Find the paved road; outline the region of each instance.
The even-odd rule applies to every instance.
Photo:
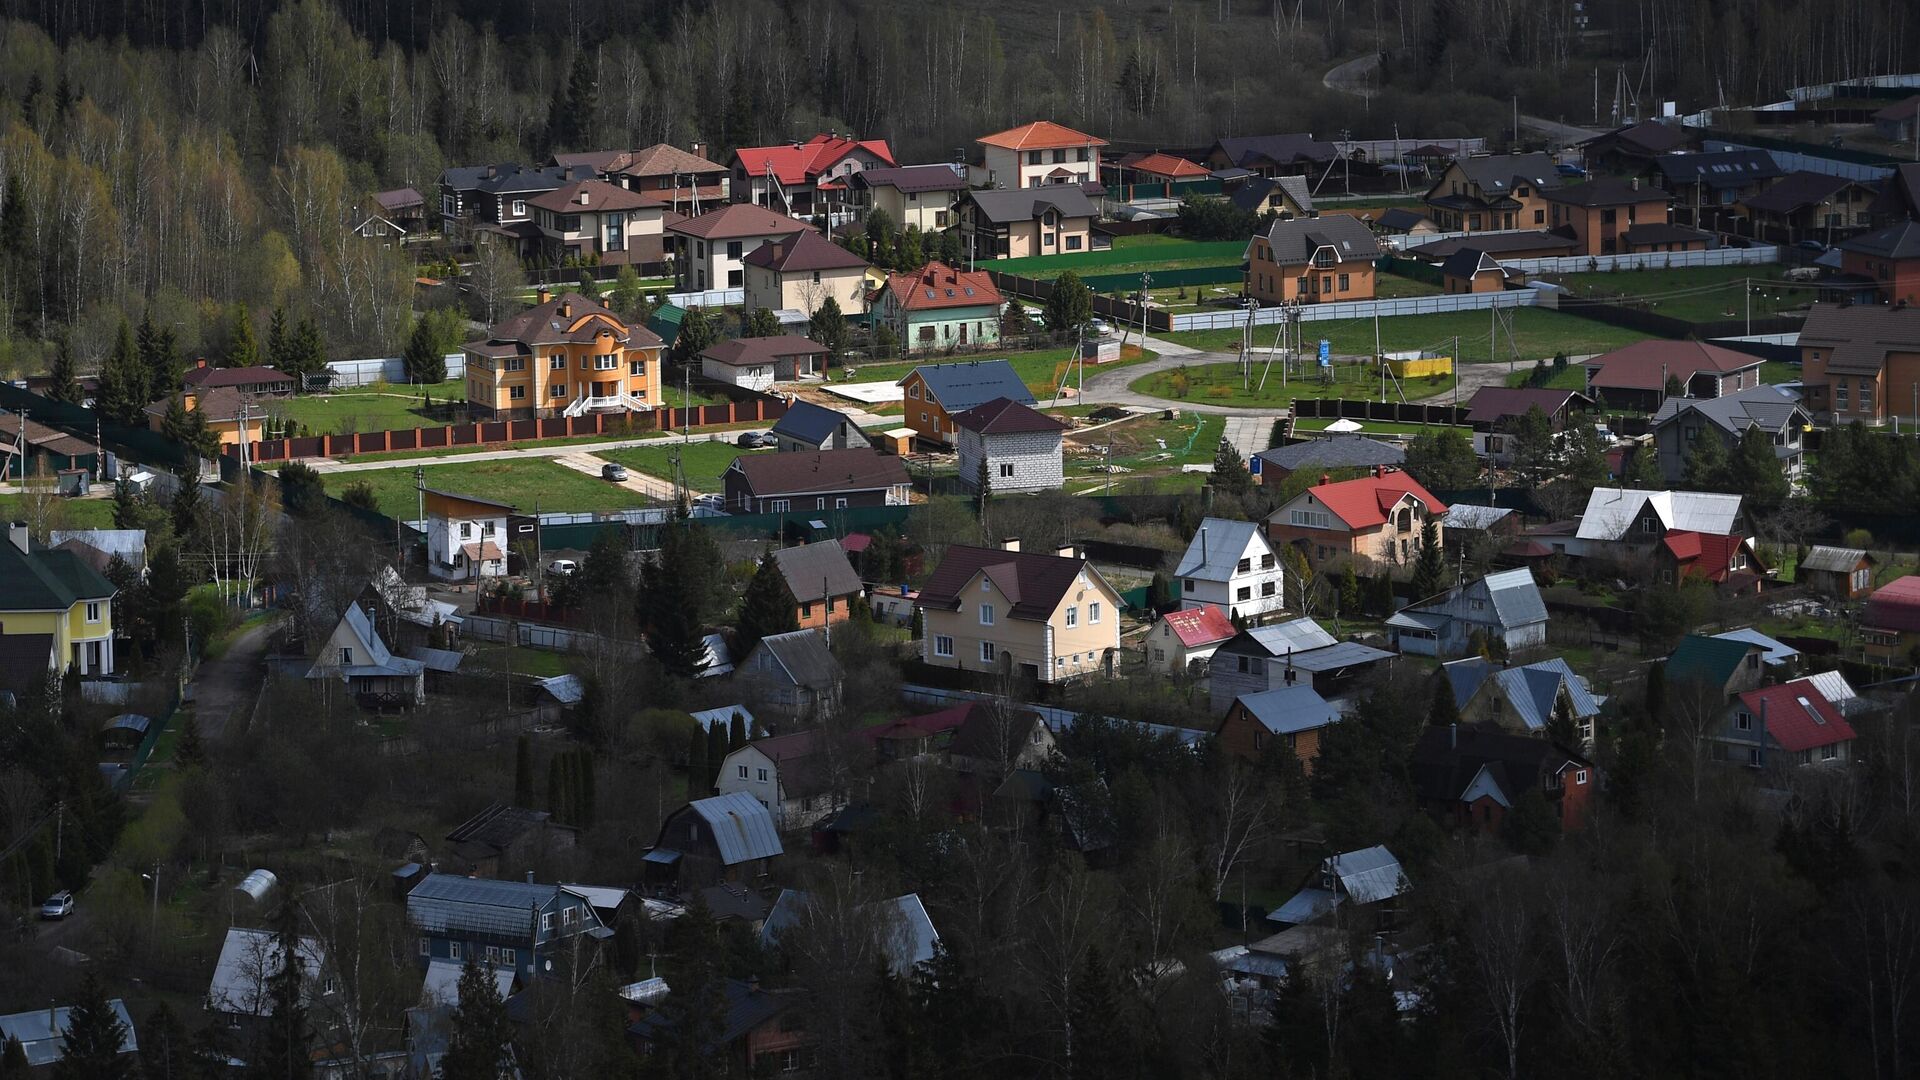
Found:
[[[1243,460],[1249,460],[1256,454],[1272,445],[1274,418],[1265,416],[1234,415],[1226,417],[1223,438],[1234,447]]]
[[[250,716],[264,678],[262,663],[276,619],[269,619],[247,629],[237,636],[219,659],[203,662],[192,683],[197,721],[203,738],[214,739],[222,737],[231,725],[236,731],[243,730]]]
[[[616,484],[650,498],[672,500],[676,494],[672,482],[634,469],[629,469],[627,479]],[[585,452],[554,457],[555,463],[578,472],[598,478],[606,461]],[[689,496],[697,496],[700,492],[689,489]]]

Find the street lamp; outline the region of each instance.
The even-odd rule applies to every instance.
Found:
[[[142,879],[152,882],[153,889],[152,910],[150,921],[150,936],[157,934],[157,910],[160,881],[159,877],[160,871],[160,864],[157,860],[152,874],[141,873]]]

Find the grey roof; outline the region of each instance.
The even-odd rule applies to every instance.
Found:
[[[1464,245],[1442,260],[1441,271],[1445,276],[1470,279],[1483,271],[1491,271],[1506,274],[1504,267],[1485,250]]]
[[[842,426],[850,423],[849,417],[842,412],[802,400],[795,400],[789,404],[788,411],[770,428],[774,435],[787,437],[814,447],[820,447],[827,443]]]
[[[1333,891],[1309,885],[1301,889],[1280,906],[1267,914],[1266,919],[1279,923],[1300,924],[1309,922],[1332,910],[1342,902],[1343,898]]]
[[[1309,263],[1320,248],[1331,248],[1340,262],[1372,261],[1380,256],[1381,250],[1377,239],[1365,223],[1350,215],[1330,215],[1323,217],[1273,221],[1263,236],[1272,248],[1273,260],[1279,266],[1303,265]]]
[[[1826,545],[1816,545],[1811,547],[1806,557],[1799,562],[1798,569],[1844,573],[1850,573],[1868,555],[1864,549],[1839,547]]]
[[[68,1005],[51,1008],[43,1008],[0,1017],[0,1044],[11,1038],[21,1043],[30,1067],[49,1066],[64,1056],[64,1037],[72,1010]],[[124,1033],[120,1050],[121,1054],[137,1052],[138,1046],[132,1020],[122,999],[114,998],[107,1003],[123,1027]]]
[[[835,596],[843,596],[860,592],[862,585],[838,539],[775,550],[773,554],[777,566],[793,599],[799,603],[809,603]]]
[[[1279,166],[1287,166],[1301,160],[1312,162],[1326,162],[1335,160],[1338,154],[1338,146],[1316,140],[1310,133],[1288,133],[1284,134],[1220,138],[1214,145],[1234,165],[1242,167],[1257,165],[1263,159]]]
[[[1263,462],[1263,469],[1269,465],[1292,472],[1312,468],[1368,468],[1378,465],[1403,465],[1406,453],[1400,447],[1373,439],[1356,436],[1338,436],[1312,439],[1307,441],[1260,451],[1257,455]]]
[[[444,959],[429,959],[422,990],[422,1004],[428,1008],[437,1005],[456,1006],[460,1004],[459,983],[464,967],[463,962]],[[503,1001],[511,994],[516,972],[512,966],[494,966],[493,973],[496,993]]]
[[[1574,717],[1583,719],[1599,714],[1599,705],[1563,658],[1555,657],[1528,665],[1498,670],[1493,675],[1516,714],[1531,731],[1543,731],[1552,717],[1562,688],[1566,692]]]
[[[1313,213],[1314,203],[1305,176],[1281,176],[1272,178],[1255,177],[1238,186],[1229,197],[1234,204],[1244,210],[1250,211],[1264,203],[1276,188],[1281,189],[1287,198],[1304,213]]]
[[[422,646],[416,646],[408,649],[408,658],[421,662],[428,670],[448,673],[457,672],[464,659],[464,654],[458,651],[438,649]]]
[[[1455,160],[1465,175],[1485,192],[1509,196],[1517,177],[1541,188],[1558,188],[1562,183],[1552,158],[1544,152],[1523,154],[1493,154],[1462,157]]]
[[[1302,617],[1284,622],[1252,628],[1244,633],[1273,656],[1283,655],[1290,650],[1296,653],[1333,645],[1338,640],[1310,618]]]
[[[1289,734],[1321,728],[1337,722],[1341,719],[1340,713],[1323,699],[1309,684],[1295,684],[1239,697],[1235,701],[1270,733]]]
[[[1408,232],[1422,223],[1430,220],[1424,213],[1404,207],[1395,207],[1386,210],[1380,214],[1377,223],[1382,229],[1392,232]]]
[[[745,791],[691,801],[689,808],[708,823],[723,863],[730,866],[749,861],[782,855],[783,849],[769,810]]]
[[[1716,189],[1735,188],[1782,176],[1782,171],[1769,153],[1763,150],[1742,148],[1700,153],[1671,153],[1659,155],[1652,164],[1672,188],[1697,184]]]
[[[1410,256],[1430,260],[1441,259],[1463,248],[1470,248],[1493,253],[1534,252],[1550,248],[1569,251],[1576,245],[1572,238],[1541,230],[1492,233],[1477,233],[1466,236],[1447,237],[1409,248],[1404,253]]]
[[[536,680],[545,692],[564,705],[575,705],[584,699],[584,685],[577,674],[565,674]]]
[[[897,976],[909,975],[917,965],[929,962],[934,958],[939,936],[917,893],[910,893],[873,905],[888,924],[883,930],[882,949],[886,954],[890,970]],[[811,899],[807,891],[783,889],[763,924],[760,939],[762,947],[773,948],[786,930],[800,924],[807,914]]]
[[[1718,493],[1682,491],[1652,491],[1618,488],[1596,488],[1590,493],[1588,505],[1579,520],[1578,538],[1588,540],[1618,540],[1638,520],[1642,506],[1650,506],[1667,530],[1693,531],[1725,536],[1735,532],[1743,499],[1739,495]]]
[[[1295,653],[1290,657],[1290,663],[1295,667],[1311,673],[1335,670],[1394,658],[1394,653],[1358,642],[1346,641],[1324,647]]]
[[[1482,581],[1502,625],[1506,627],[1517,627],[1545,621],[1548,616],[1541,594],[1529,568],[1522,567],[1484,576]]]
[[[1190,543],[1175,573],[1179,577],[1188,577],[1211,581],[1229,581],[1236,571],[1238,561],[1255,537],[1263,540],[1261,546],[1271,550],[1257,524],[1253,522],[1210,517],[1203,520]]]
[[[1067,218],[1096,216],[1097,210],[1079,187],[1072,184],[1048,184],[1033,188],[972,190],[967,195],[986,219],[996,224],[1004,224],[1035,220],[1050,208]]]
[[[1513,515],[1515,510],[1503,507],[1458,503],[1450,503],[1444,522],[1445,529],[1485,530]]]
[[[282,967],[282,956],[277,935],[270,930],[228,928],[207,993],[207,1005],[213,1011],[238,1015],[265,1016],[273,1011],[266,981]],[[325,964],[325,951],[316,938],[301,936],[297,946],[304,978],[308,985],[317,985]]]
[[[1398,860],[1383,846],[1376,846],[1332,856],[1328,861],[1330,871],[1339,881],[1345,894],[1355,902],[1365,904],[1387,899],[1407,891],[1410,885]]]
[[[1243,945],[1218,950],[1211,954],[1212,960],[1222,969],[1236,974],[1276,979],[1286,978],[1289,968],[1285,958],[1267,953],[1252,950]],[[1277,920],[1278,911],[1269,914],[1266,918]]]
[[[335,677],[372,676],[407,676],[421,674],[425,665],[418,660],[393,656],[359,604],[349,604],[343,613],[340,623],[348,628],[368,662],[343,665],[334,662],[337,658],[321,653],[304,676],[309,679]]]
[[[1484,657],[1474,656],[1441,664],[1441,673],[1448,681],[1453,691],[1456,708],[1464,708],[1492,672],[1498,669],[1498,665]]]
[[[1798,341],[1801,348],[1833,349],[1827,367],[1828,373],[1875,374],[1884,366],[1888,353],[1920,351],[1920,307],[1894,307],[1883,305],[1847,305],[1831,303],[1816,303],[1810,308]]]
[[[407,916],[414,927],[426,933],[475,932],[513,934],[526,934],[532,931],[532,911],[545,907],[564,890],[561,886],[521,881],[470,878],[448,873],[433,873],[422,879],[407,896]]]
[[[144,567],[146,560],[146,531],[142,529],[68,529],[64,530],[49,530],[49,546],[57,547],[68,540],[80,542],[110,557],[117,555],[134,568]]]
[[[1000,397],[1032,407],[1037,402],[1008,360],[997,359],[924,365],[913,370],[923,381],[929,394],[950,414],[968,410]]]
[[[829,692],[839,679],[839,668],[828,649],[824,636],[816,631],[804,629],[763,638],[755,647],[756,651],[766,649],[795,685],[803,686],[818,692]]]
[[[1762,646],[1765,651],[1762,657],[1763,661],[1770,665],[1779,665],[1787,663],[1800,655],[1799,651],[1751,627],[1744,627],[1711,636]]]
[[[1756,425],[1769,434],[1776,434],[1795,424],[1808,424],[1812,420],[1799,405],[1797,397],[1775,385],[1762,385],[1713,398],[1667,398],[1654,415],[1653,422],[1657,428],[1687,413],[1696,413],[1723,430],[1737,435]]]
[[[1786,214],[1824,201],[1859,182],[1845,177],[1805,170],[1796,170],[1783,176],[1763,191],[1744,200],[1744,205],[1751,210]]]

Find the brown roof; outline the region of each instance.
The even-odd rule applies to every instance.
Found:
[[[390,213],[401,210],[423,206],[424,200],[420,192],[410,187],[377,192],[372,197],[374,202]]]
[[[469,351],[482,355],[509,355],[520,350],[504,346],[593,341],[609,322],[617,340],[632,347],[660,346],[661,339],[645,327],[628,325],[606,307],[575,292],[568,292],[502,321],[496,325],[485,342],[466,346]]]
[[[1852,305],[1817,303],[1811,307],[1799,338],[1799,346],[1833,350],[1826,370],[1854,374],[1873,374],[1881,370],[1889,353],[1920,353],[1920,308],[1896,308],[1878,305]]]
[[[1008,614],[1018,619],[1046,620],[1088,567],[1086,560],[1049,554],[1009,551],[1003,549],[956,545],[948,548],[945,556],[921,590],[920,601],[923,607],[956,610],[962,601],[962,594],[977,573],[984,572],[1011,605]]]
[[[1040,121],[981,137],[977,140],[980,144],[1014,150],[1042,149],[1079,146],[1105,146],[1108,142],[1049,121]]]
[[[1542,189],[1540,193],[1547,201],[1589,207],[1628,205],[1672,200],[1671,194],[1663,189],[1649,185],[1642,185],[1637,178],[1631,180],[1614,177],[1600,177],[1589,182],[1556,188]]]
[[[1024,404],[1004,398],[995,399],[952,416],[951,420],[958,427],[981,434],[1006,434],[1044,432],[1064,430],[1066,426],[1058,420]]]
[[[901,307],[906,310],[923,310],[991,304],[998,307],[1002,298],[987,271],[963,272],[938,262],[931,262],[919,271],[889,274],[885,289],[893,293]]]
[[[766,267],[779,272],[859,268],[864,269],[869,265],[864,259],[811,230],[805,230],[792,236],[766,242],[745,256],[745,264]]]
[[[1128,154],[1120,158],[1116,164],[1141,172],[1177,179],[1203,178],[1209,175],[1208,169],[1184,158],[1161,152]]]
[[[1693,375],[1703,371],[1725,373],[1761,366],[1760,357],[1700,342],[1649,339],[1626,346],[1586,361],[1590,371],[1589,384],[1594,387],[1661,390],[1668,376],[1677,376],[1683,383]]]
[[[663,206],[664,201],[657,193],[633,191],[602,180],[590,179],[568,184],[527,200],[530,206],[562,214],[622,211]],[[587,202],[579,201],[584,194]]]
[[[1572,399],[1577,398],[1583,403],[1592,404],[1585,395],[1570,390],[1546,388],[1515,388],[1488,386],[1478,389],[1467,404],[1469,410],[1468,423],[1493,422],[1523,415],[1537,405],[1550,419]]]
[[[750,203],[735,203],[668,226],[669,231],[707,239],[721,239],[763,236],[789,236],[802,231],[810,231],[813,227],[807,223]]]
[[[202,414],[209,421],[230,421],[239,419],[243,404],[247,405],[253,418],[263,418],[267,410],[255,396],[229,386],[190,391],[195,398],[193,410]],[[147,405],[143,411],[151,415],[164,416],[171,399],[161,399]]]
[[[232,368],[207,367],[190,369],[183,377],[183,384],[188,387],[198,387],[208,389],[227,386],[249,386],[263,384],[284,384],[291,386],[295,381],[294,376],[271,367],[258,365]]]
[[[793,453],[743,455],[735,459],[731,469],[739,472],[755,497],[823,492],[869,490],[910,484],[910,479],[904,464],[898,456],[863,448]]]
[[[624,175],[639,177],[668,176],[676,173],[687,174],[726,173],[728,167],[699,155],[665,143],[634,151],[627,162],[616,165],[617,171]]]
[[[700,357],[732,366],[741,366],[770,363],[774,358],[804,355],[825,355],[828,351],[826,347],[799,335],[784,334],[765,337],[732,339],[717,343],[700,352]]]

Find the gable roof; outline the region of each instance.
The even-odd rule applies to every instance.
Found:
[[[734,162],[751,177],[763,177],[770,169],[781,184],[789,186],[814,182],[841,160],[858,150],[863,150],[891,166],[897,162],[885,139],[859,140],[828,133],[820,133],[803,143],[739,148],[734,153]]]
[[[366,676],[407,676],[421,674],[425,666],[421,661],[393,656],[359,604],[349,604],[306,674],[307,678]],[[344,627],[356,647],[355,663],[339,664],[337,655],[329,655],[331,643]]]
[[[670,223],[666,227],[667,231],[709,240],[734,239],[757,237],[787,237],[813,228],[808,223],[751,203],[731,203],[697,216]]]
[[[849,186],[855,188],[892,187],[904,193],[919,193],[931,191],[962,191],[970,187],[963,167],[945,164],[923,164],[861,170],[849,178]]]
[[[293,386],[297,381],[293,375],[270,366],[254,365],[226,368],[209,366],[191,368],[182,377],[182,386],[188,388],[207,388],[250,386],[267,384]]]
[[[1300,683],[1241,696],[1234,701],[1249,717],[1273,734],[1291,734],[1325,727],[1340,721],[1342,717],[1338,710],[1324,700],[1309,684]]]
[[[864,259],[809,228],[788,237],[767,241],[743,257],[744,264],[769,268],[779,273],[856,268],[864,269],[869,265]]]
[[[1194,608],[1170,612],[1162,616],[1162,620],[1186,649],[1222,642],[1231,639],[1238,632],[1228,617],[1217,605],[1204,604]]]
[[[1577,244],[1571,236],[1541,230],[1476,234],[1463,237],[1446,237],[1408,248],[1404,254],[1430,260],[1442,259],[1466,247],[1496,254],[1515,252],[1531,253],[1548,250],[1571,251]]]
[[[1846,573],[1853,571],[1862,561],[1871,560],[1865,549],[1839,547],[1827,545],[1814,545],[1809,550],[1807,556],[1798,563],[1797,570],[1807,570]]]
[[[1835,245],[1843,250],[1898,260],[1920,258],[1920,222],[1903,220],[1876,231],[1842,240]]]
[[[1698,153],[1665,153],[1654,159],[1653,167],[1673,188],[1696,184],[1718,190],[1738,187],[1780,177],[1784,173],[1766,150],[1740,148]]]
[[[1696,680],[1712,686],[1723,686],[1731,679],[1750,652],[1761,647],[1744,640],[1690,633],[1684,637],[1665,661],[1665,677],[1670,686]]]
[[[1663,548],[1677,561],[1684,576],[1701,578],[1717,584],[1728,581],[1736,573],[1731,566],[1734,556],[1748,548],[1747,540],[1740,535],[1712,534],[1681,530],[1667,532],[1662,541]]]
[[[1133,153],[1122,156],[1117,162],[1119,166],[1139,172],[1175,179],[1192,179],[1208,177],[1209,173],[1206,168],[1184,158],[1172,154],[1157,151]]]
[[[1451,529],[1482,530],[1488,529],[1514,515],[1514,510],[1502,507],[1460,503],[1450,504],[1444,527]]]
[[[1094,217],[1099,213],[1079,186],[1068,184],[1048,184],[1037,187],[1012,189],[971,189],[965,197],[975,205],[986,219],[996,225],[1037,220],[1050,208],[1065,218]]]
[[[1448,508],[1406,472],[1390,471],[1382,475],[1365,476],[1349,480],[1315,485],[1303,493],[1338,517],[1350,531],[1380,527],[1388,522],[1388,515],[1403,497],[1410,496],[1424,504],[1429,515],[1442,516]],[[1273,522],[1284,511],[1284,506],[1267,519]]]
[[[1485,386],[1477,390],[1467,404],[1469,411],[1467,418],[1468,423],[1495,423],[1504,420],[1523,416],[1536,405],[1551,419],[1576,398],[1582,404],[1589,406],[1593,403],[1586,395],[1569,389]]]
[[[1007,359],[973,360],[924,365],[914,368],[907,378],[918,375],[924,385],[927,395],[951,415],[971,409],[997,399],[1005,399],[1029,406],[1036,405],[1036,400]]]
[[[116,587],[75,552],[30,544],[31,553],[22,552],[6,537],[0,535],[0,612],[47,611],[66,611],[82,600],[102,600],[116,595]]]
[[[1786,214],[1824,202],[1850,187],[1856,186],[1858,182],[1845,177],[1804,170],[1795,170],[1784,175],[1763,191],[1741,201],[1749,210]]]
[[[1920,575],[1909,575],[1891,581],[1873,592],[1869,597],[1862,621],[1863,625],[1886,630],[1920,631]]]
[[[1641,184],[1638,179],[1602,176],[1586,182],[1543,190],[1541,194],[1547,201],[1589,208],[1666,201],[1672,198],[1671,193],[1657,187]]]
[[[279,937],[274,931],[234,927],[227,929],[205,999],[210,1009],[223,1013],[261,1017],[271,1015],[273,1008],[267,980],[281,969],[283,960]],[[300,959],[304,982],[310,987],[318,987],[325,963],[325,950],[316,938],[300,935],[294,949]]]
[[[814,630],[803,629],[762,638],[754,647],[754,653],[765,651],[793,684],[822,694],[830,693],[840,680],[839,665],[830,652],[824,635]]]
[[[1751,627],[1743,627],[1712,636],[1726,639],[1740,641],[1760,646],[1764,649],[1763,662],[1769,665],[1779,665],[1789,662],[1800,655],[1799,651]]]
[[[1011,605],[1007,613],[1012,618],[1045,621],[1085,574],[1090,583],[1104,583],[1097,571],[1084,559],[965,545],[952,545],[921,590],[919,603],[928,609],[955,610],[960,605],[962,592],[977,574],[984,573]]]
[[[1531,571],[1526,566],[1486,575],[1478,582],[1465,587],[1469,593],[1483,587],[1502,625],[1510,628],[1545,621],[1547,612]]]
[[[956,728],[947,749],[952,755],[994,762],[1012,762],[1029,743],[1036,724],[1045,727],[1045,721],[1037,712],[1021,707],[998,708],[988,705],[971,711],[963,722]]]
[[[1049,121],[1037,121],[981,137],[975,141],[982,145],[1018,151],[1022,150],[1062,148],[1084,146],[1106,146],[1107,141]]]
[[[860,592],[861,583],[838,540],[827,540],[795,547],[779,549],[773,553],[776,564],[794,601],[807,604],[833,596],[843,596]]]
[[[1243,210],[1251,210],[1267,201],[1276,187],[1303,213],[1313,213],[1314,205],[1306,177],[1290,175],[1270,178],[1256,176],[1237,186],[1229,195],[1230,201]],[[1383,214],[1382,225],[1387,225]]]
[[[1763,361],[1757,356],[1698,341],[1646,339],[1592,358],[1585,362],[1591,387],[1662,390],[1669,375],[1677,378],[1684,384],[1692,375],[1703,371],[1723,374],[1759,367]]]
[[[1427,215],[1420,211],[1404,207],[1394,207],[1381,212],[1376,222],[1380,228],[1392,232],[1408,232],[1424,223],[1431,223]]]
[[[1229,581],[1237,571],[1237,564],[1252,543],[1258,539],[1258,547],[1270,553],[1274,550],[1257,523],[1242,520],[1208,517],[1201,522],[1174,573],[1176,577],[1222,582]]]
[[[1691,414],[1700,416],[1724,431],[1737,435],[1752,427],[1758,427],[1770,434],[1777,434],[1792,425],[1811,423],[1811,417],[1799,406],[1797,396],[1777,385],[1765,384],[1712,398],[1667,398],[1651,419],[1656,428]]]
[[[73,1012],[72,1006],[57,1006],[0,1016],[0,1044],[12,1038],[21,1044],[29,1067],[52,1066],[65,1056],[65,1037]],[[133,1021],[122,999],[113,997],[106,1002],[122,1028],[121,1054],[138,1052],[138,1044]]]
[[[1317,250],[1331,248],[1340,262],[1370,261],[1380,257],[1381,249],[1377,239],[1365,223],[1349,215],[1338,214],[1314,218],[1275,219],[1263,235],[1271,248],[1273,261],[1280,266],[1309,264]]]
[[[1385,846],[1376,846],[1331,856],[1327,861],[1330,871],[1338,880],[1345,894],[1354,902],[1364,904],[1384,900],[1408,891],[1411,885],[1397,860]]]
[[[1441,273],[1450,277],[1470,279],[1483,272],[1494,272],[1506,277],[1508,272],[1493,256],[1481,249],[1473,247],[1461,247],[1441,262]]]
[[[1497,670],[1491,674],[1516,714],[1530,731],[1543,731],[1551,720],[1563,691],[1576,719],[1584,719],[1598,715],[1600,706],[1563,658],[1554,657],[1531,664]]]
[[[935,957],[939,937],[917,893],[909,893],[892,899],[877,901],[864,907],[873,911],[887,924],[880,928],[879,945],[893,974],[903,977],[911,973],[917,965],[929,962]],[[765,948],[773,948],[786,930],[803,923],[811,913],[812,901],[808,893],[801,890],[783,888],[762,926],[759,943]]]
[[[766,497],[787,494],[872,490],[906,485],[911,481],[905,466],[897,455],[885,454],[871,448],[846,449],[737,456],[730,468],[738,472],[754,497]]]
[[[1409,773],[1417,797],[1428,802],[1458,802],[1483,774],[1494,782],[1504,805],[1511,806],[1525,791],[1540,788],[1543,776],[1560,774],[1570,768],[1591,768],[1593,763],[1538,735],[1525,735],[1463,723],[1450,728],[1428,727],[1420,733],[1410,758]]]
[[[453,873],[429,873],[407,895],[407,912],[410,923],[425,933],[483,933],[519,936],[533,932],[533,909],[547,907],[557,896],[574,894],[559,885],[523,881],[470,878]]]
[[[1393,658],[1395,654],[1356,641],[1338,641],[1310,618],[1303,617],[1280,623],[1251,628],[1241,632],[1220,647],[1221,651],[1237,654],[1260,655],[1279,660],[1296,669],[1309,673],[1328,672]]]
[[[1003,298],[986,271],[960,271],[934,260],[919,271],[888,274],[883,290],[891,295],[901,308],[908,311],[933,310],[958,307],[991,305],[998,308]]]
[[[1264,161],[1281,167],[1301,161],[1330,162],[1338,156],[1338,148],[1332,144],[1318,141],[1309,132],[1221,138],[1209,149],[1209,157],[1216,149],[1237,167],[1254,168]]]
[[[843,426],[850,423],[849,417],[844,413],[800,399],[791,402],[787,411],[770,429],[774,435],[787,437],[817,448],[832,438]]]
[[[1543,152],[1518,154],[1489,154],[1460,157],[1454,160],[1468,179],[1485,193],[1500,197],[1510,197],[1516,178],[1543,190],[1560,187],[1561,178],[1551,157]]]
[[[1736,532],[1742,503],[1741,496],[1722,493],[1682,491],[1651,491],[1621,488],[1595,488],[1581,517],[1576,535],[1586,540],[1618,540],[1640,519],[1642,507],[1649,507],[1666,529],[1726,535]]]
[[[701,351],[700,357],[730,366],[743,366],[772,363],[776,358],[807,355],[826,355],[829,349],[801,335],[782,334],[764,337],[737,338],[719,342]],[[790,412],[806,402],[797,400],[789,404]]]
[[[1405,451],[1396,445],[1360,436],[1327,436],[1263,450],[1256,455],[1267,465],[1291,472],[1312,468],[1329,469],[1333,468],[1370,467],[1378,465],[1401,466],[1405,459]]]
[[[1764,718],[1766,733],[1786,751],[1795,752],[1851,741],[1856,733],[1839,708],[1828,700],[1815,683],[1802,679],[1778,685],[1744,692],[1739,695],[1741,706],[1751,715]]]
[[[1023,403],[1002,397],[998,397],[969,409],[950,414],[951,421],[959,428],[983,435],[1055,432],[1066,430],[1066,424]]]
[[[425,202],[420,192],[410,186],[376,192],[371,196],[374,202],[388,212],[393,212],[422,206]]]
[[[768,808],[744,791],[691,801],[688,807],[708,824],[724,865],[731,866],[743,862],[783,855],[783,848]]]
[[[664,206],[665,199],[657,192],[631,190],[600,179],[585,179],[561,186],[528,200],[528,205],[554,213],[569,214],[617,212]],[[583,195],[587,201],[580,202]]]
[[[1826,367],[1830,373],[1875,374],[1884,366],[1889,352],[1920,352],[1920,307],[1895,307],[1880,305],[1848,305],[1816,302],[1810,309],[1799,338],[1799,346],[1832,349],[1832,355]]]

